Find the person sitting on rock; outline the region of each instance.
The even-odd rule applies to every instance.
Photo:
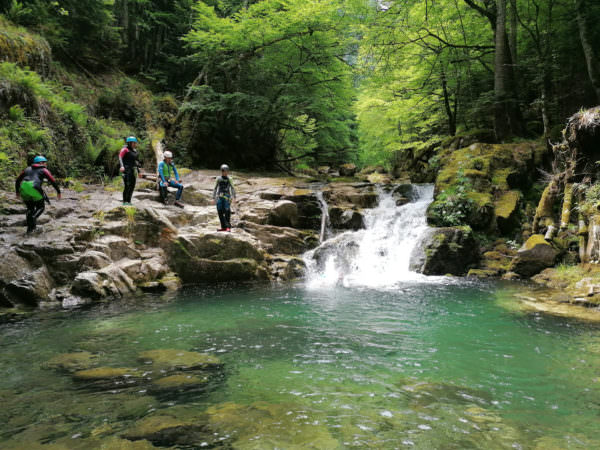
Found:
[[[173,155],[171,151],[166,151],[163,156],[164,160],[160,162],[158,167],[159,181],[159,187],[162,203],[167,204],[167,190],[169,186],[177,188],[177,191],[174,204],[182,209],[184,206],[180,201],[184,187],[180,180],[180,177],[173,161]]]
[[[123,198],[123,206],[131,205],[132,196],[136,185],[136,172],[137,168],[141,167],[141,163],[139,162],[137,148],[138,141],[136,137],[131,136],[126,138],[126,146],[119,152],[120,171],[122,175],[124,183]]]
[[[218,231],[224,231],[231,232],[231,227],[230,219],[231,217],[231,207],[235,199],[236,193],[231,178],[228,176],[229,172],[229,166],[224,163],[221,167],[221,176],[217,177],[213,193],[213,199],[216,204],[221,227]]]
[[[31,234],[36,230],[37,220],[42,214],[45,208],[45,201],[50,203],[48,198],[42,188],[43,181],[48,180],[57,192],[57,198],[61,200],[61,194],[60,189],[51,173],[47,168],[47,159],[42,156],[36,156],[33,161],[33,164],[25,169],[17,178],[15,183],[15,187],[17,198],[21,197],[27,208],[26,216],[27,230],[27,234]]]

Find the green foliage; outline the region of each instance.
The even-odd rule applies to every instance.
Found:
[[[430,221],[438,226],[460,226],[469,224],[468,218],[476,211],[477,206],[474,200],[468,195],[473,189],[469,179],[459,173],[456,184],[446,189],[438,195],[435,202],[433,202],[428,210],[428,216]]]
[[[200,2],[196,4],[194,30],[187,35],[186,40],[195,53],[194,58],[203,69],[183,106],[183,111],[189,114],[180,143],[197,163],[212,165],[226,152],[233,164],[249,166],[270,166],[278,159],[289,162],[308,157],[316,161],[342,161],[352,147],[352,73],[346,61],[352,41],[341,1],[307,2],[287,2],[265,0],[250,5],[246,8],[237,8],[231,3],[222,10]],[[222,17],[223,12],[231,12],[232,16]]]
[[[598,213],[600,205],[600,184],[594,184],[585,190],[585,197],[583,201],[579,203],[577,207],[579,211],[585,216],[591,216]]]
[[[55,83],[43,81],[37,73],[20,68],[11,63],[0,63],[0,152],[6,154],[13,164],[8,172],[3,170],[3,180],[12,179],[35,155],[42,154],[48,158],[51,169],[59,177],[73,176],[86,177],[95,177],[105,167],[118,164],[116,155],[123,144],[123,137],[133,133],[131,127],[117,121],[100,119],[89,116],[84,107],[68,100],[69,94]]]

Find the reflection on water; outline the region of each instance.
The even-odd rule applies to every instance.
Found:
[[[596,434],[600,404],[600,329],[591,325],[537,315],[525,315],[499,305],[510,301],[503,286],[424,284],[413,283],[392,291],[336,288],[306,290],[301,287],[222,289],[188,292],[169,302],[148,296],[132,304],[111,304],[84,311],[41,313],[23,323],[0,325],[0,448],[151,448],[155,446],[182,448],[333,448],[356,447],[389,448],[600,448]]]

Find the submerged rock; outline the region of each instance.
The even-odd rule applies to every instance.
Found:
[[[421,237],[410,257],[410,270],[429,275],[464,275],[479,259],[479,247],[469,227],[446,227],[444,228],[431,228],[426,230]]]
[[[175,390],[206,385],[209,380],[207,376],[201,376],[185,374],[177,374],[158,379],[152,382],[154,387],[160,390]]]
[[[208,369],[219,367],[222,365],[220,359],[212,355],[175,349],[157,349],[143,352],[139,354],[138,359],[144,362],[149,362],[154,365],[164,368],[181,370]]]
[[[77,371],[72,375],[76,380],[87,381],[92,381],[113,380],[119,378],[125,378],[140,377],[141,373],[138,369],[130,368],[97,367],[99,368],[95,368]]]
[[[209,426],[222,436],[233,436],[233,448],[240,448],[330,449],[339,447],[338,443],[329,432],[323,421],[313,417],[305,406],[290,404],[271,404],[264,402],[256,402],[249,405],[241,405],[234,403],[225,403],[207,408]],[[260,436],[259,444],[256,440],[256,436]]]
[[[62,354],[55,356],[45,363],[42,366],[49,369],[55,369],[68,371],[70,372],[88,369],[94,365],[98,356],[86,351],[70,353]]]
[[[134,426],[122,434],[122,437],[133,441],[142,440],[146,440],[160,446],[172,446],[177,445],[192,446],[193,448],[208,447],[214,444],[215,439],[211,434],[204,421],[188,419],[186,420],[164,414],[162,415],[156,415],[147,417],[135,423]]]

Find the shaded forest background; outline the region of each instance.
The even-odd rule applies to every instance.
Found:
[[[351,162],[364,165],[398,166],[425,173],[439,163],[437,150],[452,136],[472,136],[482,142],[509,142],[525,139],[558,139],[567,117],[584,107],[600,104],[600,3],[587,0],[409,0],[403,2],[356,0],[204,0],[0,0],[0,138],[0,167],[1,171],[36,152],[47,153],[63,176],[114,172],[114,157],[127,133],[141,136],[147,150],[153,140],[163,139],[181,162],[196,167],[213,168],[226,161],[234,167],[297,170]]]

